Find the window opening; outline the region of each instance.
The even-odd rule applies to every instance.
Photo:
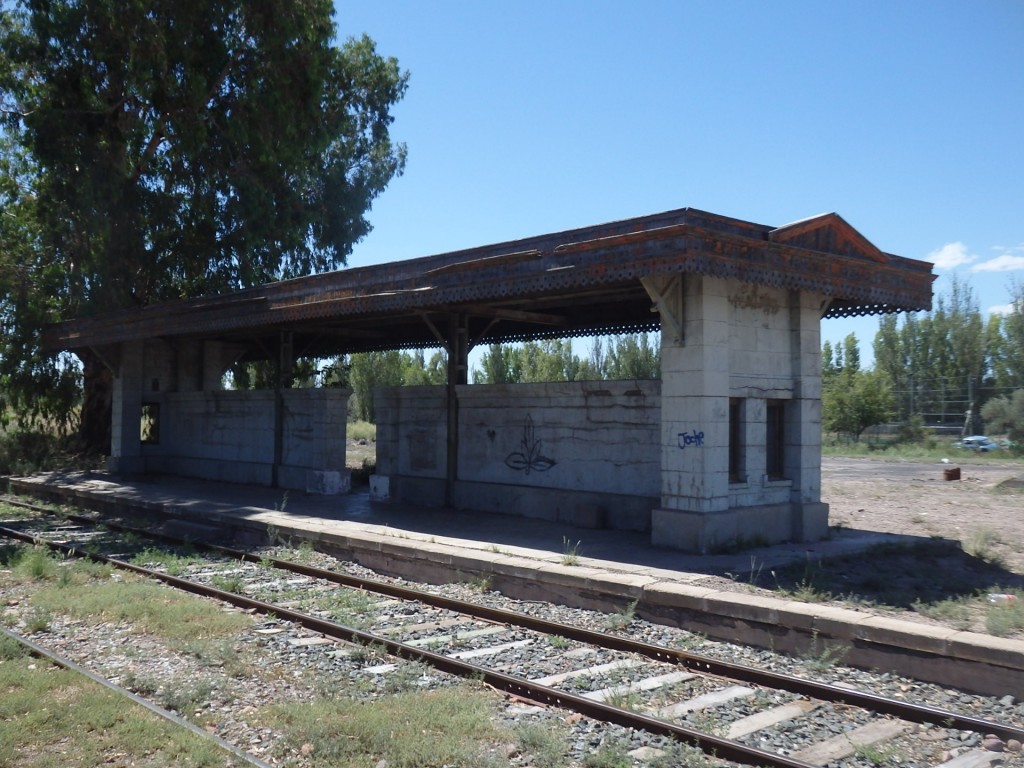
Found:
[[[743,439],[744,431],[743,417],[744,413],[744,398],[729,398],[729,483],[742,483],[746,481],[745,472],[745,448]]]
[[[785,474],[784,469],[785,425],[785,400],[768,400],[766,410],[766,473],[769,479],[783,479]]]
[[[143,403],[141,410],[140,436],[142,444],[155,444],[159,443],[159,436],[160,418],[159,420],[160,406],[158,403]]]

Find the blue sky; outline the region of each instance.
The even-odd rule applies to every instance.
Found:
[[[373,232],[356,247],[350,266],[393,261],[689,206],[773,226],[835,210],[884,252],[936,262],[936,293],[945,293],[954,274],[972,286],[983,314],[1009,303],[1008,285],[1024,281],[1024,6],[1022,0],[771,2],[521,0],[498,2],[387,0],[335,0],[339,37],[367,34],[411,73],[408,94],[394,112],[393,138],[408,144],[408,168],[373,205]],[[878,319],[823,321],[822,338],[836,343],[854,331],[867,360]]]

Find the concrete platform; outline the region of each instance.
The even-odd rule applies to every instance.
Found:
[[[916,541],[911,537],[843,529],[823,543],[766,547],[731,555],[699,556],[651,546],[648,534],[575,527],[541,520],[372,502],[367,492],[331,497],[157,475],[128,479],[101,473],[43,473],[9,480],[12,492],[42,497],[71,499],[102,511],[169,516],[178,529],[188,522],[250,544],[265,541],[269,530],[295,544],[306,540],[329,552],[381,572],[429,582],[473,581],[519,599],[546,600],[611,612],[623,611],[634,602],[637,616],[703,633],[712,638],[742,642],[796,655],[821,650],[826,646],[840,646],[844,663],[890,671],[979,693],[1024,698],[1024,642],[884,617],[835,605],[809,604],[719,588],[722,582],[711,577],[731,575],[742,584],[753,567],[766,572],[784,565],[854,553],[878,544]]]

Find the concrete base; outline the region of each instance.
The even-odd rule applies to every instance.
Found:
[[[390,501],[390,477],[381,475],[371,475],[369,479],[370,493],[371,501],[382,502]]]
[[[786,542],[810,542],[823,540],[828,535],[828,505],[823,503],[792,504],[787,503],[725,510],[720,512],[705,513],[682,510],[656,509],[652,511],[651,541],[653,545],[703,554],[720,552],[743,546],[761,546]]]
[[[307,472],[306,489],[307,493],[323,495],[338,495],[350,492],[351,488],[351,472],[347,470],[343,471],[317,471],[311,470]]]
[[[145,460],[140,456],[112,456],[107,458],[107,470],[112,473],[120,475],[135,475],[144,473],[146,469]]]
[[[650,510],[658,503],[658,499],[651,497],[534,487],[504,484],[458,481],[454,501],[457,509],[553,521],[584,528],[624,530],[645,532],[650,529]],[[392,495],[398,501],[421,506],[442,507],[445,503],[445,482],[439,479],[402,475],[390,477]]]

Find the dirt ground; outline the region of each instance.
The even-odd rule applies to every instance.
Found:
[[[1007,571],[1024,576],[1024,463],[1004,461],[980,455],[969,463],[951,460],[949,464],[879,461],[856,459],[827,458],[823,461],[822,482],[822,499],[830,504],[830,523],[837,527],[895,533],[927,538],[938,537],[960,541],[964,550],[985,559],[1002,561]],[[946,481],[945,470],[960,468],[961,480]]]

